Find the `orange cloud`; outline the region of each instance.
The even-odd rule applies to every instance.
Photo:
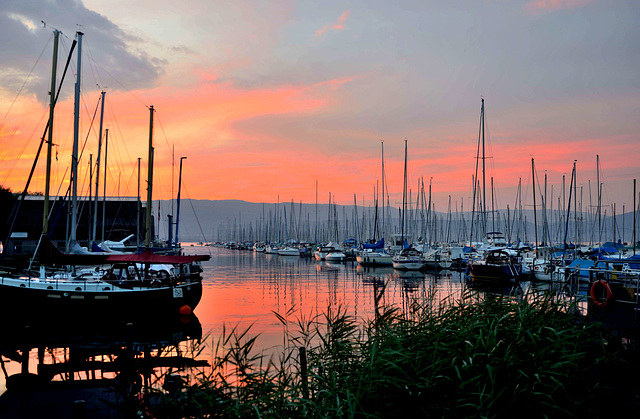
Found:
[[[563,9],[567,9],[581,7],[594,2],[594,0],[532,0],[525,4],[525,10],[531,13],[535,14],[544,11],[555,11]]]
[[[341,16],[339,17],[335,23],[327,25],[316,31],[316,36],[321,36],[328,31],[332,29],[335,30],[342,30],[346,29],[344,24],[348,18],[350,14],[350,11],[346,10],[348,11],[343,12]]]
[[[202,71],[199,85],[192,89],[172,89],[165,87],[143,92],[111,92],[107,94],[105,110],[105,128],[110,128],[108,194],[130,196],[136,194],[137,156],[142,158],[143,173],[142,185],[146,176],[149,113],[144,104],[153,104],[155,109],[154,140],[155,154],[154,197],[158,199],[170,198],[172,150],[175,143],[175,160],[187,155],[186,180],[191,182],[194,197],[211,197],[241,192],[248,197],[256,194],[255,185],[228,189],[239,169],[253,173],[255,178],[265,180],[268,187],[268,173],[261,170],[265,166],[273,166],[279,183],[286,184],[286,177],[281,177],[282,168],[287,166],[287,161],[299,160],[300,156],[280,151],[287,139],[238,131],[234,124],[256,118],[284,115],[288,118],[315,112],[331,103],[331,92],[348,82],[351,78],[331,80],[310,85],[288,85],[252,90],[237,89],[232,83],[215,83],[209,71]],[[33,157],[37,134],[42,132],[33,116],[45,115],[46,109],[33,100],[23,98],[14,108],[9,119],[0,132],[1,154],[0,179],[3,185],[19,191],[23,186]],[[72,129],[72,98],[57,105],[54,139],[59,158],[52,166],[60,181],[70,161]],[[97,154],[97,137],[92,133],[81,163],[80,171],[85,172],[90,153]],[[81,142],[85,138],[90,116],[83,112]],[[42,176],[39,172],[30,190],[42,190]],[[91,102],[94,98],[92,93],[87,93],[85,100]],[[269,187],[266,194],[274,199]],[[302,145],[294,145],[293,149],[299,149]],[[86,106],[91,109],[95,104],[91,103]]]

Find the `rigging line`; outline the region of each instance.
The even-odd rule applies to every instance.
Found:
[[[25,187],[18,200],[14,204],[11,214],[8,219],[12,219],[8,232],[7,237],[4,242],[6,243],[11,235],[18,213],[26,195],[38,162],[39,156],[42,148],[45,142],[45,138],[48,130],[50,129],[52,122],[51,117],[47,123],[42,137]],[[55,93],[55,98],[50,106],[56,106],[63,83],[67,73],[71,58],[71,55],[77,43],[74,41],[63,72],[57,90],[49,93],[53,96]],[[52,82],[55,88],[55,79]]]
[[[185,193],[193,211],[195,217],[199,228],[203,238],[203,241],[206,242],[206,237],[203,230],[199,220],[197,214],[193,205],[193,200],[191,199],[187,189],[186,184],[183,183],[183,188],[185,189]]]
[[[14,127],[12,132],[6,135],[6,137],[14,137],[18,131],[18,127]],[[9,154],[2,156],[0,156],[0,165],[7,159],[8,155]],[[0,132],[2,131],[2,127],[0,124]]]
[[[171,165],[175,164],[174,159],[175,157],[170,144],[169,143],[161,121],[157,109],[154,109],[157,117],[157,120],[159,124],[169,151],[172,158],[168,160],[173,164]],[[169,179],[173,179],[173,173],[172,173],[168,175]],[[155,163],[156,159],[154,157],[154,169],[155,167]],[[161,176],[166,180],[166,175]],[[158,163],[159,165],[159,160]],[[170,183],[172,182],[167,182]]]
[[[110,117],[110,120],[117,130],[119,137],[124,139],[126,137],[122,134],[122,130],[117,118],[111,101],[107,103],[107,111]],[[132,162],[131,156],[126,141],[122,141],[122,146],[124,147],[128,160]],[[120,143],[118,143],[119,148]]]
[[[9,108],[5,114],[3,118],[2,124],[0,124],[0,131],[2,126],[4,126],[6,119],[25,86],[29,79],[33,73],[42,56],[49,45],[53,37],[53,31],[41,52],[22,85],[12,102]]]
[[[94,63],[98,68],[104,72],[114,81],[119,85],[128,93],[141,103],[145,108],[149,108],[149,104],[148,106],[141,98],[134,94],[132,90],[128,89],[125,85],[108,72],[105,68],[101,66],[98,62],[94,61]]]
[[[54,108],[57,103],[69,66],[71,60],[72,54],[77,42],[74,39],[65,65],[64,70],[59,83],[54,101]],[[38,157],[44,141],[44,139],[49,128],[50,121],[48,119],[38,152],[35,159],[34,166],[32,173],[36,163],[37,163]],[[21,151],[19,156],[21,156],[29,143],[33,137],[38,126],[36,124],[29,140],[25,145]],[[40,122],[44,119],[44,115],[48,112],[48,107],[44,111],[43,117],[41,118]],[[30,183],[32,174],[31,174],[27,183],[27,188]],[[11,169],[12,170],[17,162],[17,158]]]
[[[167,137],[162,123],[160,119],[159,113],[156,110],[157,119],[163,133],[168,149],[170,150],[172,149]],[[172,161],[174,157],[172,155]],[[174,163],[173,161],[172,163]]]
[[[133,161],[129,150],[126,141],[116,141],[110,143],[114,144],[115,151],[119,159],[116,160],[116,164],[120,172],[125,172],[125,168],[122,162],[121,144],[124,149],[126,153],[127,158],[129,162]],[[117,133],[115,136],[116,139],[120,138],[124,139],[125,137],[123,134],[112,105],[112,101],[107,102],[107,110],[111,120],[116,129]],[[130,181],[126,185],[129,190]]]
[[[17,158],[12,158],[12,163],[10,168],[8,172],[3,181],[3,185],[7,182],[9,177],[17,165],[30,143],[33,139],[37,130],[41,127],[42,122],[49,112],[48,107],[43,109],[41,116],[37,124],[35,124],[33,129],[30,135],[21,148]]]
[[[100,102],[101,99],[99,99],[96,105],[96,106],[93,117],[92,118],[91,123],[87,132],[87,135],[83,144],[82,148],[78,157],[78,162],[80,162],[86,146],[89,136],[91,133],[97,112],[98,108],[99,108]]]
[[[97,70],[98,65],[96,61],[93,57],[92,50],[89,39],[85,38],[86,48],[88,59],[90,66],[91,72],[95,83],[102,89],[104,85],[101,80],[99,72]]]

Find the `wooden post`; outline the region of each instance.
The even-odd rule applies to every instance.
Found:
[[[306,349],[304,346],[299,347],[300,357],[300,361],[301,375],[303,391],[302,395],[305,399],[309,397],[308,390],[308,369]]]

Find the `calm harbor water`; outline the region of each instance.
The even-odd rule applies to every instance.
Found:
[[[375,291],[384,288],[380,304],[392,305],[406,311],[414,301],[440,301],[447,298],[456,299],[469,287],[462,272],[451,271],[431,272],[398,272],[391,267],[381,268],[367,268],[350,261],[340,264],[320,262],[312,258],[289,257],[213,247],[193,246],[185,244],[185,254],[211,254],[211,259],[203,264],[203,297],[195,311],[196,325],[169,324],[162,322],[150,325],[137,325],[136,330],[117,330],[96,331],[88,329],[55,331],[33,327],[29,340],[38,341],[35,330],[45,330],[46,337],[38,347],[26,340],[24,346],[33,348],[27,353],[30,373],[37,370],[39,359],[43,353],[35,348],[57,343],[62,344],[68,341],[83,347],[118,347],[131,338],[144,344],[151,344],[145,348],[160,348],[178,340],[202,336],[213,341],[222,334],[223,328],[229,329],[235,327],[242,331],[250,327],[248,337],[258,336],[255,349],[266,354],[279,352],[286,343],[283,327],[274,312],[293,320],[302,317],[309,319],[340,307],[360,320],[370,318],[375,310]],[[18,359],[3,356],[3,372],[0,376],[0,395],[6,391],[6,377],[24,370]],[[60,345],[55,354],[60,362],[77,349],[69,350]],[[12,335],[6,332],[3,339],[11,346]],[[72,340],[62,340],[58,334],[68,333]],[[518,289],[502,289],[506,293],[514,293]],[[15,350],[19,351],[21,342],[15,341]],[[67,325],[73,325],[74,319],[68,319]],[[86,341],[80,341],[74,336],[82,336]],[[209,358],[205,348],[203,356]]]
[[[211,260],[203,263],[203,297],[195,312],[202,325],[204,334],[220,335],[223,326],[237,326],[242,330],[250,326],[251,335],[260,335],[257,343],[266,349],[283,344],[283,327],[273,312],[283,315],[290,311],[292,320],[302,316],[308,318],[341,308],[360,319],[368,318],[374,313],[375,289],[385,288],[381,302],[405,309],[415,300],[422,301],[432,297],[438,300],[451,296],[459,296],[466,287],[462,272],[444,271],[437,275],[418,272],[401,273],[391,267],[379,268],[366,268],[358,265],[356,261],[334,264],[309,258],[273,255],[222,248],[187,246],[187,253],[211,252]]]
[[[392,305],[406,311],[414,301],[420,302],[431,301],[436,303],[446,299],[457,299],[472,286],[466,281],[464,272],[446,270],[437,272],[400,272],[390,267],[378,268],[362,267],[354,261],[338,264],[329,263],[311,258],[271,255],[249,251],[210,247],[186,246],[186,253],[193,254],[210,253],[211,259],[203,264],[203,297],[195,312],[202,325],[203,333],[213,337],[219,336],[224,325],[242,330],[251,327],[249,336],[259,335],[256,348],[268,351],[281,348],[284,343],[284,329],[274,312],[284,315],[291,310],[290,319],[309,318],[326,313],[328,309],[342,308],[359,319],[371,318],[375,310],[375,290],[384,288],[381,304]],[[513,295],[533,290],[543,291],[552,287],[581,302],[578,306],[586,313],[587,284],[581,284],[579,288],[570,291],[562,284],[524,282],[518,285],[495,288],[487,291]]]

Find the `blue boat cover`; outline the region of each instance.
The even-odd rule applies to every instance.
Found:
[[[574,259],[568,266],[569,268],[588,269],[594,266],[594,261],[593,261],[589,259],[581,259],[577,258],[579,259]],[[582,272],[581,275],[582,277]],[[586,272],[585,275],[586,277]]]
[[[378,242],[374,244],[370,244],[364,243],[362,245],[363,249],[373,249],[371,250],[379,249],[383,249],[384,247],[384,238],[381,238]]]
[[[96,242],[92,242],[91,247],[92,247],[91,250],[93,252],[103,253],[105,252]]]

